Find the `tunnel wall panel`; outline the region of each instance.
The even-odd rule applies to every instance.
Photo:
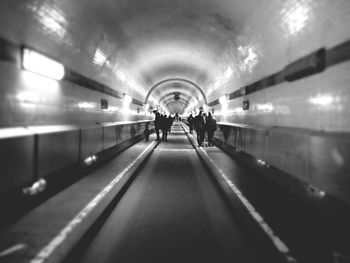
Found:
[[[104,126],[103,129],[103,150],[105,150],[114,146],[117,144],[116,129],[117,128],[113,125],[109,126]]]
[[[318,186],[320,188],[330,192],[335,193],[349,201],[350,199],[350,193],[349,189],[350,183],[350,136],[347,134],[335,134],[333,135],[315,135],[310,138],[310,184]]]
[[[248,126],[245,130],[245,152],[251,155],[256,157],[257,159],[266,160],[267,158],[267,152],[268,134],[268,130],[266,127],[256,126]]]
[[[21,186],[27,185],[33,180],[34,164],[33,155],[34,157],[34,134],[26,131],[20,135],[15,135],[12,131],[10,136],[5,137],[0,136],[0,166],[1,170],[0,183],[0,195],[4,194]],[[4,130],[0,128],[0,134],[4,132]]]
[[[74,165],[82,165],[84,160],[88,157],[98,154],[115,146],[128,142],[132,143],[134,138],[139,138],[143,134],[146,123],[151,131],[154,127],[154,123],[147,121],[141,121],[137,122],[123,122],[110,124],[107,126],[110,139],[105,141],[105,148],[103,148],[103,139],[105,135],[103,131],[105,127],[101,125],[82,127],[65,125],[35,126],[11,128],[4,128],[0,129],[0,165],[1,169],[0,188],[0,195],[4,195],[28,185],[41,178],[45,178],[59,172],[64,169]]]
[[[79,161],[79,130],[76,130],[38,134],[38,176],[43,177],[56,171]]]
[[[304,131],[300,132],[294,129],[282,128],[273,128],[268,131],[268,134],[266,144],[261,146],[262,149],[265,145],[265,149],[266,154],[263,160],[273,166],[289,174],[293,175],[299,179],[305,182],[309,181],[309,169],[308,169],[310,161],[309,146],[310,148],[310,133]],[[260,149],[259,145],[256,146]]]
[[[99,126],[94,126],[96,127],[91,127],[81,128],[81,151],[80,160],[84,160],[88,157],[97,153],[101,152],[103,148],[102,145],[103,128]]]
[[[315,131],[296,128],[280,127],[264,127],[260,126],[232,127],[233,123],[229,125],[218,122],[218,129],[214,136],[225,144],[233,147],[238,151],[242,151],[263,162],[285,173],[285,176],[292,176],[297,179],[303,184],[332,195],[343,201],[350,203],[349,184],[350,186],[350,134],[342,133],[317,132]],[[237,144],[237,134],[235,130],[240,132],[245,135],[241,137],[244,141],[244,150],[241,146],[241,143]]]

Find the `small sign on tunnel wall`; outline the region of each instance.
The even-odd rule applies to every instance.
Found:
[[[245,100],[244,102],[243,100],[243,105],[242,106],[243,110],[249,110],[249,100]]]
[[[101,99],[101,109],[108,109],[108,100],[104,99]]]

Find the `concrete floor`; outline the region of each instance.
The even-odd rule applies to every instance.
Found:
[[[250,237],[246,234],[244,226],[235,218],[227,206],[207,171],[203,168],[197,155],[180,126],[175,123],[167,141],[159,144],[145,166],[120,201],[95,238],[82,255],[79,262],[262,262],[258,244],[254,241],[254,237]]]
[[[118,176],[148,147],[150,156],[135,176],[131,173],[118,183],[107,197],[66,236],[64,240],[48,258],[61,262],[217,262],[284,262],[276,252],[267,238],[263,237],[252,227],[251,220],[245,216],[245,209],[229,202],[226,189],[231,198],[236,198],[232,191],[218,182],[216,177],[208,172],[179,123],[175,122],[167,142],[160,142],[156,147],[155,134],[151,134],[150,141],[141,141],[116,156],[102,166],[94,169],[82,179],[48,200],[8,227],[0,232],[0,262],[29,262],[49,245],[55,243],[71,220],[76,217],[89,202]],[[216,147],[203,147],[203,149],[214,162],[240,190],[278,236],[287,244],[298,263],[314,262],[331,263],[335,252],[347,253],[348,244],[335,228],[338,224],[332,221],[326,221],[308,205],[265,177],[260,171],[230,157]],[[345,228],[339,225],[339,229],[346,235]]]

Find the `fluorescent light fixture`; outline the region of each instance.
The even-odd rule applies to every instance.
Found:
[[[59,80],[63,78],[65,73],[64,66],[60,63],[35,51],[25,48],[23,50],[22,65],[24,69],[28,70],[41,75],[54,79]]]
[[[124,103],[130,104],[132,101],[132,97],[128,95],[124,94]]]
[[[225,94],[223,97],[222,95],[219,99],[220,104],[227,104],[227,97]]]

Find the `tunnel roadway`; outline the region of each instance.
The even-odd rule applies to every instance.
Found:
[[[110,215],[103,223],[90,243],[79,250],[83,253],[74,255],[74,262],[261,262],[263,252],[254,237],[247,235],[245,227],[237,218],[227,205],[217,187],[213,182],[211,177],[201,163],[195,151],[180,125],[176,123],[173,127],[167,142],[160,143]],[[73,261],[73,257],[66,260]]]
[[[86,176],[78,182],[55,196],[3,231],[0,236],[0,262],[63,262],[132,262],[286,262],[276,250],[268,239],[256,231],[245,215],[244,208],[232,205],[228,199],[225,191],[215,176],[200,159],[198,154],[199,150],[190,143],[192,136],[187,137],[185,131],[176,121],[167,142],[154,143],[155,135],[152,134],[149,142],[142,141],[126,150]],[[204,150],[234,183],[257,209],[292,250],[299,262],[332,262],[330,258],[333,247],[324,241],[325,229],[317,220],[317,215],[310,216],[308,207],[302,208],[299,202],[291,198],[285,191],[263,179],[257,172],[233,160],[216,147],[206,147]],[[156,145],[154,150],[149,151],[149,156],[124,187],[121,180],[116,186],[117,197],[108,197],[96,206],[90,214],[96,214],[91,220],[89,215],[79,225],[64,238],[54,253],[46,253],[44,258],[41,253],[67,233],[67,222],[73,222],[83,207],[108,185],[117,177],[147,149],[151,149]],[[229,188],[231,198],[236,198]]]

